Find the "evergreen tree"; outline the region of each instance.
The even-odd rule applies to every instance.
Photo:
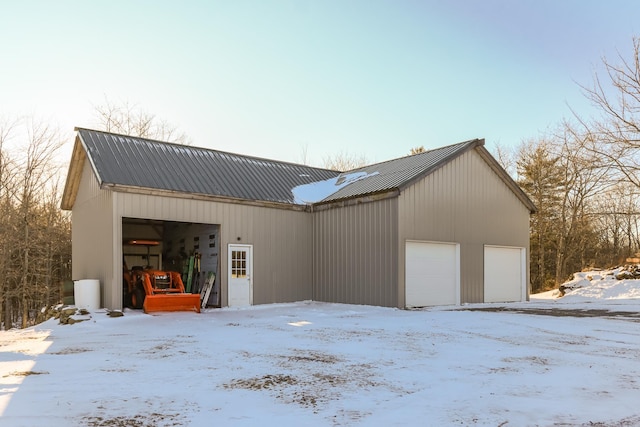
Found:
[[[555,270],[553,266],[553,249],[556,243],[554,230],[558,214],[557,208],[560,200],[563,175],[559,163],[559,157],[552,152],[551,145],[544,141],[537,143],[532,141],[527,145],[523,145],[519,153],[517,164],[520,185],[533,201],[537,208],[537,212],[531,216],[530,230],[531,234],[531,270],[532,292],[536,293],[544,289],[550,279],[554,281]]]

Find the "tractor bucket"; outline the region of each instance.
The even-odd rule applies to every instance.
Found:
[[[200,294],[177,293],[172,294],[163,294],[147,295],[144,300],[143,308],[145,313],[179,311],[192,311],[200,313]]]

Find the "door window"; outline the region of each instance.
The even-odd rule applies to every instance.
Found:
[[[231,268],[231,278],[246,278],[247,274],[246,267],[246,250],[233,250],[231,253],[231,259],[232,263]]]

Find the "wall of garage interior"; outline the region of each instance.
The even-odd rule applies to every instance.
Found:
[[[405,306],[405,246],[407,240],[458,243],[460,247],[460,295],[461,303],[483,302],[484,295],[483,272],[484,244],[529,248],[529,212],[523,204],[475,150],[470,150],[440,168],[413,185],[403,190],[398,200],[399,235],[398,244],[399,257],[398,282],[399,306]]]
[[[220,224],[220,232],[221,300],[223,307],[227,300],[227,248],[229,243],[253,244],[253,304],[260,304],[306,300],[312,299],[312,248],[309,243],[312,239],[312,216],[307,212],[286,209],[180,198],[117,192],[113,192],[114,213],[117,217],[115,235],[121,237],[122,218],[126,217],[206,224]],[[112,259],[116,261],[115,269],[121,269],[122,245],[114,248]],[[117,283],[110,283],[114,288],[118,288]]]
[[[162,268],[163,263],[163,259],[162,255],[164,250],[162,243],[162,236],[156,228],[146,225],[142,225],[138,223],[125,220],[123,224],[123,255],[129,269],[135,266],[145,266],[149,265],[157,269]],[[128,245],[125,241],[139,239],[158,241],[159,245],[150,247],[138,245]],[[149,260],[146,259],[149,254]]]
[[[219,225],[215,224],[184,223],[172,222],[164,222],[164,228],[163,243],[165,246],[164,251],[168,259],[165,260],[165,265],[172,264],[171,260],[184,258],[197,252],[200,254],[200,267],[201,271],[212,272],[216,272],[218,264],[219,254]]]
[[[313,299],[319,301],[374,305],[396,307],[398,294],[396,285],[398,268],[397,244],[397,198],[392,198],[373,202],[317,211],[313,213],[314,247],[314,286]]]

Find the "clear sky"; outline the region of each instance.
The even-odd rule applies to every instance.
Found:
[[[94,106],[103,103],[106,95],[113,103],[128,101],[171,122],[189,135],[194,145],[288,161],[300,161],[306,145],[310,164],[321,165],[323,157],[341,152],[365,154],[371,162],[404,156],[412,146],[438,147],[478,137],[486,139],[489,150],[496,144],[517,145],[570,116],[569,106],[588,116],[592,111],[576,82],[589,85],[603,55],[615,59],[617,52],[630,53],[633,35],[640,35],[640,1],[545,0],[452,0],[432,1],[321,0],[97,1],[20,1],[0,0],[0,115],[33,114],[57,122],[72,142],[74,126],[96,127]]]

